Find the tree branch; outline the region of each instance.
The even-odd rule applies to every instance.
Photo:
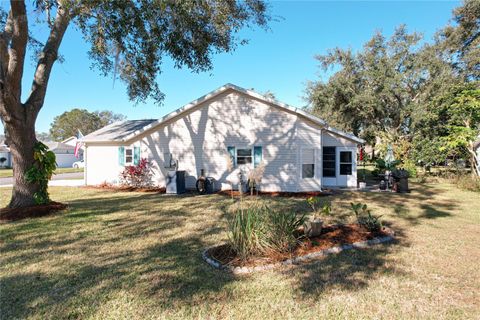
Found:
[[[11,12],[12,26],[11,41],[9,51],[9,60],[5,78],[6,94],[8,100],[12,100],[12,103],[7,102],[6,107],[12,106],[21,101],[21,83],[28,39],[28,23],[25,4],[24,1],[11,0]],[[8,110],[13,112],[15,110]]]
[[[49,37],[41,53],[35,72],[30,94],[25,104],[28,107],[33,108],[34,114],[37,115],[43,104],[49,79],[54,62],[58,59],[58,50],[71,18],[67,9],[60,5],[57,9],[55,20],[53,23]]]

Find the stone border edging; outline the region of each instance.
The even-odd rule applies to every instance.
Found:
[[[221,264],[219,261],[213,258],[208,255],[208,250],[216,246],[206,248],[202,253],[202,259],[215,269],[222,270],[236,275],[243,274],[247,274],[259,271],[270,270],[282,266],[299,264],[311,260],[331,254],[339,253],[345,250],[366,248],[378,244],[389,242],[395,239],[393,230],[387,228],[383,231],[388,234],[387,236],[379,237],[369,240],[356,242],[352,244],[347,244],[326,249],[289,259],[280,262],[263,265],[252,267],[235,267]]]

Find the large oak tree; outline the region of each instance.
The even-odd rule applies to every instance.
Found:
[[[150,97],[161,102],[163,95],[155,79],[161,72],[162,59],[168,55],[175,61],[176,67],[187,67],[196,72],[210,69],[212,65],[211,57],[214,53],[232,51],[238,43],[242,44],[246,41],[238,38],[237,33],[242,27],[257,25],[265,27],[269,19],[265,3],[261,0],[236,1],[232,0],[146,0],[124,1],[92,0],[35,0],[31,9],[45,14],[43,23],[49,27],[49,36],[38,51],[37,64],[29,95],[22,101],[22,83],[27,46],[31,44],[40,45],[39,41],[30,37],[33,26],[43,22],[30,16],[24,0],[11,0],[9,9],[0,11],[0,70],[0,115],[5,129],[6,139],[11,149],[14,165],[14,184],[9,208],[22,207],[35,204],[33,196],[40,186],[26,182],[25,172],[34,165],[33,149],[36,142],[35,131],[35,121],[43,105],[52,68],[59,55],[59,49],[66,31],[71,24],[75,24],[91,46],[89,54],[95,66],[105,75],[113,73],[126,83],[128,95],[132,101],[142,101]]]

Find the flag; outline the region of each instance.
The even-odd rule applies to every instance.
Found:
[[[83,144],[81,141],[81,140],[83,137],[83,135],[79,129],[76,137],[77,139],[76,145],[74,150],[74,154],[76,158],[79,158],[79,152]]]

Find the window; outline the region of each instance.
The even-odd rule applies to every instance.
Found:
[[[350,151],[341,151],[340,154],[340,175],[351,175],[352,173],[352,152]]]
[[[125,164],[127,165],[131,165],[133,162],[133,149],[131,148],[125,148]]]
[[[323,147],[323,177],[335,177],[336,175],[336,147]]]
[[[247,164],[251,164],[252,162],[252,149],[237,149],[237,153],[236,164],[241,165]]]
[[[315,150],[313,149],[302,149],[302,177],[303,179],[310,178],[314,178],[315,172]]]

